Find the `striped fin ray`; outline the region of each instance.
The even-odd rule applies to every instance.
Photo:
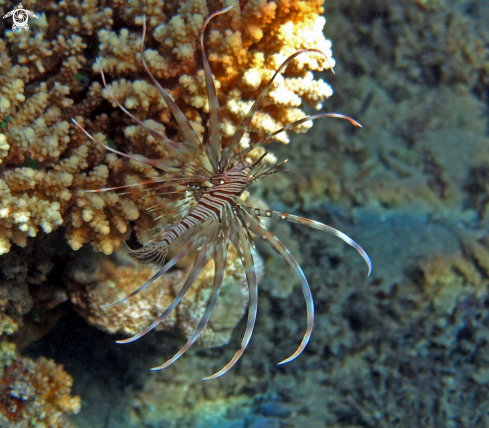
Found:
[[[150,370],[160,370],[165,368],[172,364],[182,356],[195,342],[208,323],[217,300],[221,287],[224,275],[228,252],[227,235],[226,231],[221,234],[222,228],[209,246],[209,251],[214,253],[213,256],[215,267],[214,279],[210,298],[209,299],[207,307],[202,318],[194,332],[183,347],[171,358],[161,365]]]
[[[171,217],[169,218],[174,219],[178,217],[183,217],[184,213],[193,207],[191,205],[192,201],[187,201],[185,204],[180,207],[175,208],[168,210],[164,212],[154,219],[156,221],[166,217]]]
[[[159,215],[155,220],[167,217],[168,221],[172,222],[172,226],[175,222],[180,221],[184,218],[193,210],[194,206],[191,202],[177,209],[167,211]]]
[[[180,170],[180,167],[176,166],[170,161],[165,161],[161,159],[149,159],[143,156],[139,155],[132,155],[121,152],[101,142],[96,139],[83,127],[73,118],[71,120],[89,139],[103,147],[107,150],[120,155],[124,157],[138,161],[166,171],[175,172]]]
[[[150,279],[144,284],[140,287],[122,299],[114,303],[109,304],[101,305],[101,307],[112,307],[119,304],[123,303],[143,290],[153,283],[158,278],[165,273],[192,250],[195,245],[195,242],[189,242],[182,250],[169,261]],[[166,247],[165,257],[168,250]],[[130,250],[134,253],[136,251]]]
[[[148,333],[165,320],[181,301],[197,277],[211,258],[210,253],[209,244],[207,244],[199,251],[194,262],[191,270],[182,288],[172,302],[158,318],[150,325],[132,337],[127,339],[117,341],[117,343],[123,344],[130,343],[140,338]]]
[[[244,218],[243,219],[251,231],[270,243],[272,247],[282,258],[288,265],[296,277],[300,284],[306,304],[307,316],[307,329],[299,346],[295,352],[289,357],[279,363],[280,364],[288,363],[298,357],[306,347],[312,334],[314,319],[314,304],[310,288],[307,280],[301,268],[292,255],[288,250],[276,236],[266,228],[248,208],[243,207]]]
[[[168,251],[168,247],[160,241],[156,241],[154,238],[152,241],[141,247],[136,249],[132,249],[126,244],[124,244],[124,248],[127,252],[129,254],[140,262],[143,263],[150,263],[159,264],[164,263]]]
[[[125,188],[133,187],[138,186],[143,186],[160,182],[164,181],[160,179],[152,179],[150,180],[149,180],[137,183],[129,184],[121,186],[111,187],[107,188],[103,188],[92,190],[85,190],[85,192],[90,193],[95,193],[107,191],[117,190]],[[126,193],[121,193],[124,194],[128,194],[132,192],[124,192]],[[146,189],[141,189],[143,190],[137,190],[139,191],[143,191]]]
[[[186,196],[183,198],[178,198],[174,200],[169,200],[171,201],[166,200],[162,202],[160,202],[150,207],[146,208],[147,213],[148,212],[152,212],[156,211],[160,209],[164,206],[165,208],[169,208],[170,207],[173,209],[177,209],[193,200],[193,195],[188,195],[190,196]]]
[[[117,190],[121,189],[134,187],[139,186],[148,186],[152,184],[158,184],[154,187],[149,187],[145,189],[138,189],[133,191],[118,193],[118,195],[123,195],[137,192],[148,191],[180,186],[190,186],[192,183],[201,184],[202,178],[200,177],[187,177],[189,178],[175,179],[155,178],[150,180],[119,186],[104,188],[97,189],[93,190],[84,190],[85,192],[90,193],[95,193],[107,191]],[[159,183],[165,183],[160,185]]]
[[[206,148],[206,152],[216,174],[219,170],[219,165],[220,159],[222,138],[221,127],[221,122],[219,104],[215,86],[210,67],[204,48],[204,34],[206,27],[211,19],[217,16],[227,12],[233,7],[229,5],[229,7],[208,16],[204,23],[203,27],[200,34],[200,43],[203,62],[209,108],[209,123],[208,138]]]
[[[370,258],[364,249],[352,239],[342,232],[332,227],[322,223],[306,218],[285,213],[268,210],[265,210],[257,208],[247,207],[251,210],[258,216],[290,221],[291,222],[299,224],[332,234],[338,237],[356,250],[362,257],[365,261],[368,267],[368,276],[370,276],[372,269],[372,264]]]
[[[175,248],[177,243],[173,243],[172,249],[178,251],[176,255],[169,260],[153,277],[140,287],[119,301],[111,304],[103,305],[100,307],[110,307],[124,302],[137,294],[149,286],[158,278],[165,273],[188,254],[198,249],[204,242],[212,241],[212,237],[215,236],[218,227],[212,219],[202,225],[202,229],[198,230],[189,230],[187,234],[181,237],[178,241],[179,244],[184,243],[183,246],[177,249]],[[154,250],[154,245],[159,245],[164,246],[165,257],[168,252],[168,246],[165,246],[160,241],[156,244],[150,243],[136,250],[131,250],[126,244],[126,249],[133,257],[138,258],[134,253],[144,254],[144,249],[149,253]],[[165,233],[167,230],[163,230]]]
[[[255,148],[261,145],[275,137],[277,135],[292,128],[308,121],[312,121],[317,119],[324,118],[328,117],[333,118],[343,119],[349,121],[353,125],[357,127],[363,127],[359,122],[348,116],[338,113],[324,113],[305,117],[281,128],[281,129],[270,134],[266,137],[259,141],[255,143],[251,143],[249,147],[233,157],[237,161],[242,158],[251,151]]]
[[[148,195],[140,198],[141,200],[154,198],[159,197],[172,195],[169,197],[177,197],[177,195],[181,195],[181,194],[189,192],[190,191],[186,188],[180,189],[175,188],[177,189],[169,189],[172,191],[167,191],[160,193]],[[155,189],[146,189],[149,191]]]
[[[144,67],[149,76],[170,109],[170,110],[181,129],[185,140],[183,144],[187,145],[192,151],[197,150],[201,144],[200,140],[184,114],[166,91],[159,83],[148,68],[144,56],[144,42],[146,31],[146,18],[144,15],[143,20],[143,30],[140,49],[141,59]]]
[[[149,244],[164,234],[171,226],[171,224],[166,224],[168,225],[159,225],[145,230],[141,232],[141,239],[140,241],[142,242],[143,246],[145,246]]]
[[[258,303],[258,287],[256,273],[254,267],[254,263],[251,251],[250,242],[246,228],[241,222],[239,218],[235,218],[236,224],[234,224],[235,233],[231,233],[231,240],[239,255],[245,269],[249,292],[249,302],[247,326],[241,344],[241,348],[237,351],[229,362],[220,370],[214,374],[202,380],[209,380],[214,379],[223,375],[231,369],[241,357],[248,345],[252,335],[256,320]]]
[[[106,90],[111,100],[116,103],[118,107],[139,125],[144,129],[159,142],[161,143],[163,147],[167,150],[170,157],[178,160],[177,164],[182,162],[188,154],[186,148],[180,143],[171,140],[162,135],[155,131],[145,124],[131,113],[123,106],[119,102],[113,95],[107,85],[102,67],[99,62],[97,57],[96,62],[99,67],[103,83]]]

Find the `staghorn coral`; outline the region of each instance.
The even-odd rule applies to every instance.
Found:
[[[71,270],[67,273],[72,291],[71,297],[78,310],[92,325],[110,333],[122,333],[126,335],[134,335],[146,327],[166,309],[177,295],[188,275],[189,269],[175,269],[155,280],[149,289],[142,292],[116,307],[102,308],[101,305],[116,301],[132,292],[140,284],[150,279],[154,274],[153,269],[138,263],[125,254],[121,253],[114,256],[93,258],[93,256],[80,257]],[[231,248],[223,284],[218,302],[208,325],[199,338],[200,343],[206,347],[220,346],[228,343],[232,332],[246,310],[248,301],[248,290],[243,267],[235,252]],[[199,322],[206,307],[211,290],[214,273],[214,265],[211,261],[201,273],[187,294],[171,315],[164,320],[155,330],[179,328],[187,339],[192,334]],[[263,275],[261,258],[255,253],[258,281]]]
[[[68,428],[72,425],[64,419],[63,414],[75,414],[79,412],[81,407],[80,397],[71,395],[72,377],[64,371],[62,366],[42,357],[35,361],[17,356],[15,346],[6,342],[0,342],[0,426],[15,428],[33,427],[58,428]]]
[[[148,135],[143,133],[118,111],[112,111],[102,98],[108,95],[100,86],[94,46],[98,44],[100,62],[110,81],[115,96],[135,115],[151,124],[159,132],[178,138],[178,132],[164,103],[153,86],[148,84],[138,58],[143,12],[148,18],[149,31],[145,56],[151,69],[191,120],[197,132],[203,136],[208,111],[203,75],[198,66],[197,37],[206,15],[224,5],[216,1],[167,2],[164,6],[154,0],[142,6],[137,0],[126,2],[60,1],[39,5],[29,0],[23,6],[38,13],[38,20],[33,19],[30,32],[11,32],[4,21],[6,39],[0,41],[0,117],[2,124],[0,135],[0,157],[4,177],[0,182],[0,253],[9,252],[11,242],[24,246],[27,238],[36,236],[41,229],[48,233],[62,225],[67,226],[67,240],[75,250],[90,241],[96,250],[111,254],[131,232],[131,222],[136,220],[135,229],[140,233],[150,225],[151,217],[144,211],[150,205],[137,194],[119,196],[112,192],[94,195],[82,190],[141,181],[145,175],[155,175],[158,171],[105,154],[70,124],[69,119],[74,117],[99,139],[128,152],[151,156],[166,156]],[[230,19],[215,20],[205,38],[213,72],[220,83],[219,93],[226,137],[232,134],[256,96],[283,58],[302,47],[320,48],[331,58],[330,44],[323,36],[322,1],[294,2],[226,1],[224,6],[234,4]],[[333,92],[325,82],[313,78],[311,71],[329,68],[335,62],[314,54],[299,57],[276,83],[264,101],[264,110],[253,120],[251,139],[257,139],[305,115],[300,107],[304,101],[317,108]],[[294,131],[303,132],[312,124],[304,123]],[[276,138],[287,143],[289,138],[284,132]],[[0,0],[0,8],[8,11],[8,2]],[[101,106],[109,114],[99,114]]]

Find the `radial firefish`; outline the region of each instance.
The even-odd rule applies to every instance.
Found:
[[[208,135],[202,142],[183,113],[149,70],[144,58],[144,43],[146,24],[144,19],[141,46],[141,60],[146,71],[170,109],[183,134],[183,142],[172,141],[149,127],[133,115],[113,97],[106,83],[103,71],[99,64],[104,85],[112,100],[130,117],[159,142],[170,155],[165,159],[149,159],[141,156],[122,153],[98,141],[73,119],[74,123],[91,139],[106,149],[125,157],[145,163],[163,171],[161,177],[130,185],[94,190],[98,192],[134,187],[154,193],[150,197],[170,195],[172,199],[167,203],[156,203],[149,211],[162,210],[156,220],[166,217],[174,220],[164,227],[156,227],[150,231],[151,240],[138,249],[128,249],[129,253],[139,260],[157,265],[159,270],[151,279],[122,300],[104,306],[112,306],[122,303],[146,288],[188,254],[195,254],[194,261],[183,287],[170,305],[152,324],[136,335],[119,343],[129,343],[142,337],[164,320],[177,306],[207,263],[214,260],[215,270],[212,291],[203,317],[188,341],[172,358],[152,370],[158,370],[167,367],[183,355],[197,339],[209,321],[221,288],[230,244],[234,247],[244,267],[249,291],[248,319],[241,347],[222,369],[205,379],[214,379],[226,373],[239,359],[249,343],[256,320],[258,299],[257,281],[252,250],[254,246],[252,234],[267,241],[292,270],[300,285],[305,299],[307,312],[307,328],[300,344],[293,354],[278,364],[288,363],[300,355],[308,343],[313,329],[314,315],[314,306],[309,284],[302,270],[292,255],[276,236],[260,220],[260,216],[293,222],[330,233],[340,238],[358,251],[368,265],[368,276],[371,272],[372,265],[367,253],[355,242],[343,233],[329,226],[313,220],[289,214],[247,206],[240,197],[245,189],[257,179],[279,172],[285,161],[271,167],[263,164],[264,155],[252,163],[244,161],[246,155],[278,134],[310,120],[327,117],[345,119],[355,126],[362,127],[355,119],[336,113],[325,113],[306,117],[284,127],[243,150],[239,150],[239,145],[262,101],[267,94],[275,78],[299,55],[310,52],[326,55],[318,49],[301,49],[286,59],[263,89],[233,136],[224,145],[222,139],[219,103],[210,67],[204,48],[204,30],[211,19],[229,11],[230,6],[209,16],[202,27],[200,41],[209,108]],[[174,255],[168,260],[168,253]]]

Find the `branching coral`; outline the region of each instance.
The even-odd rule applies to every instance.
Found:
[[[62,365],[57,365],[52,361],[41,357],[36,362],[26,358],[17,357],[14,345],[3,342],[0,345],[0,426],[16,428],[25,427],[68,428],[72,426],[63,419],[63,414],[79,413],[81,406],[80,396],[71,396],[72,377],[63,370]]]
[[[108,254],[118,249],[131,230],[130,222],[137,219],[136,230],[140,232],[148,227],[152,218],[144,212],[149,203],[136,194],[119,196],[112,192],[94,195],[83,190],[141,181],[143,176],[158,174],[155,170],[116,158],[88,141],[69,121],[73,116],[99,139],[115,145],[123,151],[149,156],[166,156],[151,137],[144,133],[119,112],[105,105],[105,114],[99,114],[108,92],[102,91],[95,59],[96,51],[114,94],[131,112],[161,132],[178,139],[179,135],[166,106],[143,72],[138,56],[143,13],[147,16],[149,27],[145,55],[151,69],[191,120],[197,132],[204,136],[208,108],[198,46],[198,34],[208,13],[233,4],[229,18],[215,20],[206,36],[206,47],[219,88],[225,137],[232,134],[259,92],[285,57],[304,47],[322,49],[330,60],[316,54],[303,54],[288,68],[285,77],[278,79],[264,102],[264,109],[252,122],[252,134],[243,140],[244,145],[304,116],[300,106],[304,101],[318,108],[332,92],[327,83],[313,78],[311,71],[325,69],[334,64],[329,43],[322,34],[322,1],[301,2],[229,1],[224,2],[197,0],[186,2],[146,2],[144,8],[135,0],[127,2],[60,1],[40,5],[32,0],[26,0],[24,7],[37,13],[38,19],[31,19],[29,32],[5,31],[6,38],[0,42],[0,158],[4,176],[0,183],[0,253],[9,252],[10,240],[22,246],[41,229],[48,233],[62,225],[67,226],[68,243],[76,250],[85,242],[91,242],[95,249]],[[311,123],[303,123],[295,131],[306,131]],[[0,0],[0,9],[8,10],[10,3]],[[289,137],[284,133],[276,137],[286,143]]]
[[[19,245],[25,245],[27,236],[35,237],[40,227],[48,233],[63,224],[65,212],[76,201],[72,198],[77,176],[84,163],[80,156],[87,148],[80,148],[81,141],[76,144],[70,133],[69,117],[80,110],[74,105],[73,96],[78,94],[84,89],[76,77],[86,62],[83,52],[87,45],[81,37],[68,29],[59,28],[55,35],[48,24],[49,13],[53,13],[53,6],[47,6],[47,10],[33,21],[29,32],[18,32],[6,31],[6,39],[0,42],[0,84],[2,88],[0,96],[0,113],[2,121],[2,156],[3,178],[0,182],[1,203],[0,254],[9,251],[11,239]],[[80,105],[82,113],[90,113],[100,102],[100,85],[93,82],[88,93],[88,100]],[[34,2],[26,2],[25,7],[32,10],[36,6]],[[2,10],[7,2],[1,2]]]

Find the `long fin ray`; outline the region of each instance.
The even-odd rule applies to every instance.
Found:
[[[282,132],[286,131],[305,122],[328,117],[342,119],[349,121],[353,125],[357,127],[363,127],[359,122],[348,116],[338,113],[324,113],[316,115],[308,116],[303,118],[285,126],[278,130],[270,134],[266,137],[259,141],[255,143],[249,144],[251,146],[234,156],[235,160],[239,159],[257,147],[258,147]]]
[[[268,210],[263,210],[256,208],[249,207],[256,215],[264,217],[271,217],[276,219],[285,220],[326,232],[338,237],[352,247],[359,253],[366,263],[368,267],[368,276],[370,276],[372,271],[372,263],[369,256],[363,248],[347,235],[340,231],[328,225],[306,218],[285,213]]]
[[[114,306],[123,303],[143,290],[153,283],[158,278],[165,273],[186,255],[192,250],[193,246],[195,246],[194,242],[190,241],[191,242],[187,243],[183,249],[169,261],[151,278],[145,283],[137,289],[122,299],[114,303],[102,305],[99,307],[105,308]]]
[[[91,140],[103,147],[107,150],[127,158],[141,162],[155,167],[166,171],[173,172],[179,171],[181,169],[176,167],[169,162],[161,160],[153,159],[149,159],[139,155],[130,155],[119,151],[101,142],[96,139],[82,126],[73,118],[71,118],[72,122]]]
[[[236,226],[238,239],[233,242],[234,247],[236,248],[244,266],[249,290],[249,302],[247,326],[242,340],[240,349],[236,352],[230,361],[220,370],[214,374],[203,379],[204,380],[210,380],[222,376],[232,368],[240,358],[246,349],[248,345],[252,335],[256,320],[258,303],[258,288],[256,275],[249,239],[243,225],[240,224]]]
[[[140,338],[145,335],[166,319],[180,302],[204,267],[209,262],[210,258],[207,254],[207,246],[206,249],[199,252],[195,260],[191,270],[182,288],[169,306],[165,310],[152,324],[133,336],[127,339],[117,341],[117,343],[123,344],[130,343]]]
[[[288,363],[298,357],[306,347],[312,334],[314,319],[314,304],[310,288],[307,280],[301,268],[292,255],[277,237],[264,226],[249,210],[242,209],[247,215],[244,219],[250,230],[270,243],[272,247],[282,258],[288,265],[296,277],[300,284],[306,304],[307,316],[307,329],[299,346],[292,355],[279,363],[280,364]]]
[[[146,18],[144,15],[143,20],[143,31],[140,48],[141,58],[144,67],[149,76],[165,101],[180,127],[182,131],[185,140],[183,144],[188,145],[191,149],[196,150],[200,147],[201,143],[199,138],[182,111],[181,110],[162,86],[158,82],[149,69],[144,58],[144,40],[146,32]]]
[[[218,244],[219,246],[214,257],[215,269],[214,279],[211,293],[206,310],[199,324],[184,346],[170,359],[160,366],[152,368],[151,370],[158,370],[166,368],[177,360],[192,346],[206,326],[210,318],[219,294],[223,279],[228,251],[227,244],[223,238],[216,237],[216,249]]]
[[[169,153],[170,157],[180,157],[180,161],[186,154],[181,150],[186,148],[182,144],[171,140],[155,131],[145,124],[131,113],[123,106],[120,103],[113,95],[110,90],[106,82],[104,73],[102,67],[97,57],[96,61],[99,68],[104,86],[112,101],[116,103],[119,108],[125,113],[133,120],[150,134],[154,138],[162,144]]]
[[[211,163],[215,173],[218,173],[220,159],[222,138],[220,112],[218,99],[215,85],[209,63],[204,48],[204,33],[207,25],[212,18],[227,12],[232,8],[232,5],[222,10],[214,13],[207,17],[201,30],[200,39],[200,43],[203,62],[209,108],[209,122],[208,139],[206,149],[207,154]]]

